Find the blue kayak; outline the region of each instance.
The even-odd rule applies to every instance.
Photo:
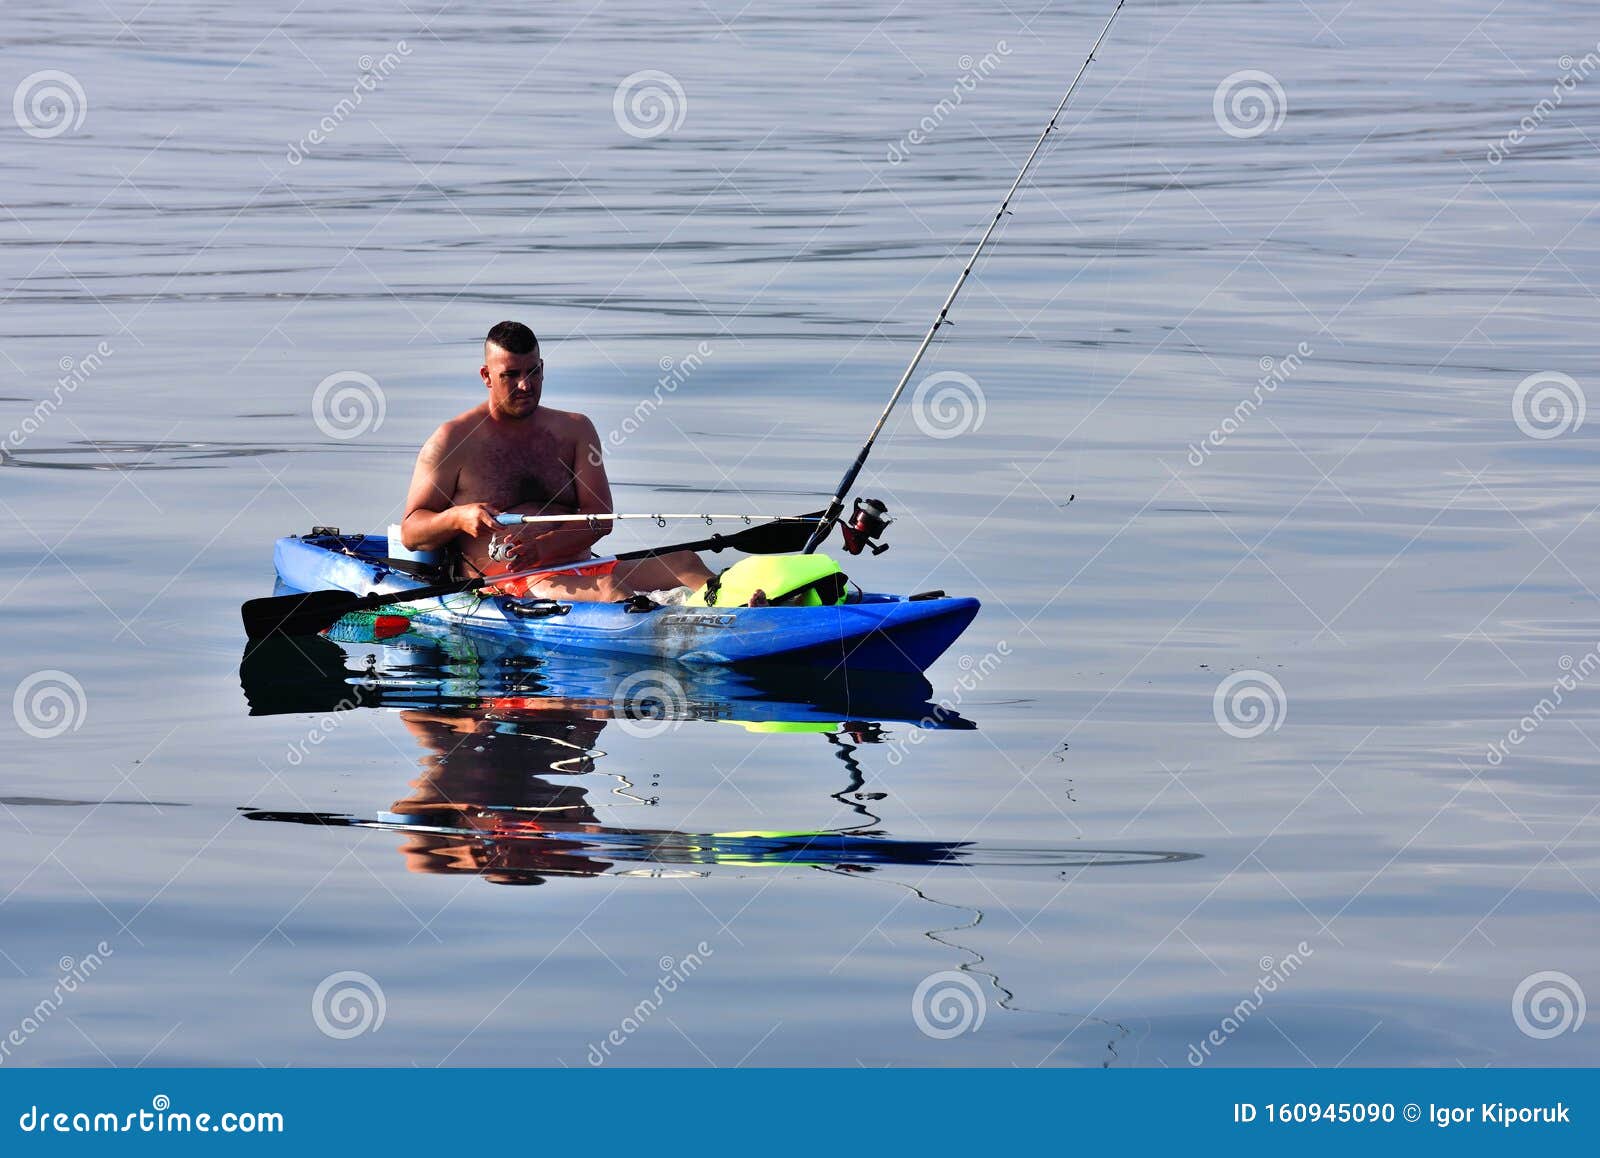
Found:
[[[978,614],[979,601],[969,597],[905,597],[871,592],[839,605],[743,607],[662,607],[639,613],[622,604],[574,601],[553,606],[551,601],[471,593],[429,598],[387,609],[426,625],[445,627],[512,640],[533,654],[592,654],[668,660],[691,665],[803,664],[826,676],[863,672],[922,672],[944,653]],[[300,592],[336,589],[360,595],[397,593],[429,582],[395,567],[384,535],[347,535],[327,533],[281,538],[275,545],[275,566],[282,590]]]

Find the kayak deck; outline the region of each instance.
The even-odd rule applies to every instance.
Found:
[[[966,597],[908,598],[867,592],[857,602],[821,607],[668,607],[630,613],[623,604],[572,601],[564,614],[541,614],[549,602],[473,593],[432,598],[391,608],[392,613],[428,624],[511,638],[534,652],[617,655],[660,659],[693,665],[804,664],[837,674],[858,671],[922,672],[950,646],[978,613],[979,601]],[[358,594],[395,593],[424,585],[424,581],[389,566],[386,536],[321,534],[278,539],[274,563],[282,587],[299,592],[333,588]]]

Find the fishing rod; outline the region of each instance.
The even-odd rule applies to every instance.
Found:
[[[1036,157],[1070,100],[1126,0],[1119,0],[1049,121],[1030,152],[1010,189],[1002,200],[993,218],[968,259],[938,314],[919,345],[856,459],[844,475],[823,517],[804,548],[804,553],[812,553],[824,541],[842,513],[846,496],[854,484],[890,414],[941,326],[946,323],[947,315],[981,254],[1031,167]]]
[[[566,523],[584,522],[591,525],[620,520],[651,520],[664,527],[667,521],[700,521],[710,524],[716,521],[739,521],[749,525],[755,520],[794,523],[802,522],[813,523],[820,521],[821,514],[802,515],[798,516],[750,513],[725,514],[707,513],[611,513],[607,512],[552,515],[525,515],[507,512],[495,516],[495,522],[507,526],[523,524]]]

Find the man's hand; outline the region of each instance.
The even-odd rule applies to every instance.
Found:
[[[499,508],[487,503],[479,502],[455,506],[450,509],[454,525],[461,533],[475,538],[486,533],[491,534],[500,529],[495,517],[501,513]]]

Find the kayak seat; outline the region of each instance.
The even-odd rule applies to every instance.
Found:
[[[758,591],[764,593],[768,606],[811,606],[834,605],[844,602],[848,581],[833,558],[820,554],[779,556],[753,556],[739,561],[716,575],[686,600],[686,606],[747,607]]]

